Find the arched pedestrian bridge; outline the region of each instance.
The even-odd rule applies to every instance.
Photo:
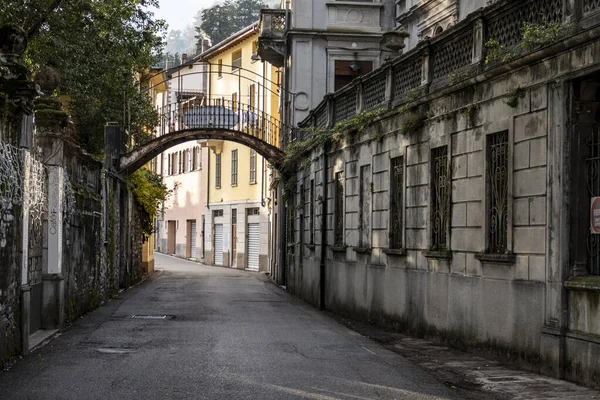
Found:
[[[289,130],[281,121],[254,106],[235,101],[218,98],[207,98],[200,94],[192,101],[179,102],[167,105],[158,110],[159,118],[159,126],[155,137],[141,145],[135,147],[130,151],[120,157],[118,164],[118,172],[128,175],[145,164],[161,153],[178,144],[193,140],[202,140],[206,139],[231,141],[239,143],[253,149],[277,167],[281,166],[283,159],[283,152],[280,145],[281,135],[286,135]]]

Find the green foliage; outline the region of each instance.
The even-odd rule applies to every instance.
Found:
[[[30,35],[26,55],[30,69],[34,72],[42,66],[51,65],[60,72],[62,79],[60,93],[69,97],[68,111],[77,127],[80,144],[93,155],[103,150],[104,125],[110,121],[119,122],[135,139],[154,127],[157,117],[151,106],[150,99],[140,92],[139,82],[134,78],[142,76],[157,60],[162,47],[162,38],[165,27],[164,21],[154,19],[152,12],[148,11],[148,6],[157,6],[157,0],[34,0],[25,2],[10,1],[0,5],[0,23],[12,23],[23,27]]]
[[[514,57],[511,53],[507,51],[504,45],[503,45],[497,40],[491,37],[485,44],[487,51],[485,62],[487,64],[498,61],[505,62],[509,61]]]
[[[563,27],[558,23],[547,23],[533,24],[524,22],[521,31],[522,35],[521,48],[527,51],[531,51],[539,47],[550,44],[559,40],[563,35]]]
[[[508,99],[503,102],[512,108],[516,108],[517,107],[519,103],[519,99],[525,97],[525,91],[519,87],[517,87],[509,92],[508,95]]]
[[[205,32],[212,40],[213,44],[218,43],[245,27],[257,21],[259,17],[260,9],[269,7],[261,0],[225,0],[224,2],[215,4],[215,5],[202,11],[202,22],[200,26],[201,31]]]
[[[339,143],[346,139],[350,138],[352,134],[361,133],[365,128],[371,124],[381,115],[385,112],[385,109],[378,109],[371,111],[364,111],[358,114],[352,119],[342,121],[337,124],[332,129],[322,128],[307,128],[302,130],[303,135],[307,139],[295,141],[286,146],[284,153],[284,165],[289,168],[298,160],[300,156],[308,150],[323,144],[328,140]]]
[[[468,71],[464,71],[460,72],[460,71],[453,70],[449,75],[448,77],[450,81],[451,85],[456,83],[467,79],[470,78],[470,73],[469,75]]]
[[[152,220],[159,210],[161,202],[166,201],[172,192],[164,185],[160,176],[147,169],[143,168],[133,173],[129,179],[132,187],[132,191],[138,204],[141,206],[142,219],[141,224],[144,234],[150,236],[153,232],[153,225]]]

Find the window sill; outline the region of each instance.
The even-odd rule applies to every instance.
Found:
[[[571,277],[564,282],[564,286],[567,290],[572,291],[585,291],[600,292],[600,276],[578,276],[576,277]]]
[[[370,247],[353,247],[353,251],[357,253],[364,254],[370,254],[372,250]]]
[[[344,245],[337,245],[335,246],[329,246],[330,250],[334,252],[345,252],[348,246]]]
[[[257,182],[255,181],[253,182],[249,182],[250,185],[256,185]]]
[[[516,261],[516,257],[513,253],[503,254],[478,253],[474,257],[483,263],[498,264],[510,265],[514,265]]]
[[[423,251],[422,252],[423,256],[429,259],[431,259],[450,260],[452,257],[452,252],[450,251],[439,251],[429,250],[425,250]]]
[[[388,255],[399,256],[406,256],[406,249],[403,248],[399,249],[384,248],[382,251],[386,254]]]

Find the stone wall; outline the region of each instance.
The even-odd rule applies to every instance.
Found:
[[[382,114],[372,118],[366,127],[330,138],[328,142],[305,153],[291,179],[293,188],[288,205],[293,212],[293,234],[288,253],[288,289],[310,302],[342,314],[383,323],[416,335],[434,337],[462,347],[484,349],[523,366],[597,387],[600,366],[594,356],[600,344],[597,309],[599,288],[595,278],[582,277],[584,284],[573,279],[569,256],[569,208],[564,194],[569,193],[570,157],[567,138],[572,134],[568,116],[571,82],[599,71],[600,30],[571,35],[565,41],[492,68],[479,57],[460,83],[444,76],[431,80],[431,71],[423,70],[423,84],[401,98],[389,98],[395,77],[389,72]],[[338,110],[346,110],[347,94],[356,89],[356,100],[350,107],[349,120],[360,111],[369,95],[370,77],[324,100],[325,119],[316,112],[304,122],[317,131],[307,130],[307,135],[321,134],[319,120],[333,128]],[[490,206],[498,177],[507,178],[505,202],[507,235],[502,251],[490,252],[498,221],[497,207]],[[391,219],[392,158],[401,157],[401,225],[398,229]],[[492,143],[503,134],[506,139],[507,164],[501,172],[492,169]],[[440,215],[434,200],[444,193],[436,181],[438,165],[448,169],[448,209]],[[439,220],[447,221],[446,240],[436,245],[435,237]],[[340,214],[343,219],[342,241],[335,241],[335,228]],[[343,171],[343,198],[338,198],[339,185],[334,179]],[[402,245],[392,249],[391,237],[402,232]],[[435,158],[433,153],[446,147],[448,158]],[[310,200],[310,182],[314,180],[316,199]],[[402,70],[402,61],[398,61],[387,70]],[[428,65],[429,54],[423,47],[423,65]],[[586,26],[599,23],[597,18],[585,21]],[[406,55],[406,60],[416,57],[415,53]],[[309,241],[314,226],[314,242]],[[321,234],[327,239],[323,248]]]

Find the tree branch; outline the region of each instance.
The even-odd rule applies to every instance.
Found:
[[[63,0],[52,0],[49,6],[44,9],[46,10],[40,11],[34,6],[30,9],[27,17],[24,23],[23,28],[26,33],[28,38],[34,36],[39,30],[42,24],[48,19],[49,15],[57,9],[61,4]]]

